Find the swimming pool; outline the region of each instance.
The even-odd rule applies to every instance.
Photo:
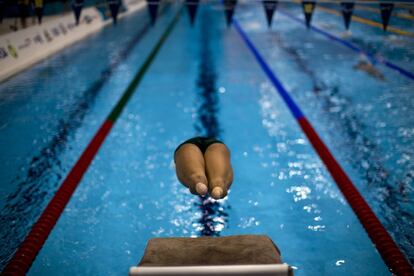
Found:
[[[222,8],[215,4],[200,6],[195,26],[191,28],[187,15],[183,13],[100,150],[30,270],[31,275],[55,274],[66,275],[124,275],[141,257],[147,240],[152,237],[248,234],[257,233],[269,235],[282,251],[283,260],[296,267],[298,275],[332,274],[351,275],[389,275],[388,270],[358,220],[284,103],[234,28],[226,28]],[[384,82],[352,68],[360,58],[357,54],[292,20],[289,15],[300,17],[300,6],[280,5],[272,30],[267,28],[261,5],[255,4],[237,6],[236,18],[336,157],[408,258],[413,262],[412,205],[414,168],[413,163],[413,81],[383,65],[378,67],[385,77]],[[1,245],[1,270],[8,261],[144,61],[179,8],[175,5],[164,9],[155,26],[150,28],[146,10],[131,16],[22,73],[0,85],[1,191]],[[172,159],[174,148],[189,136],[214,134],[224,140],[231,150],[235,179],[229,198],[222,201],[202,200],[189,194],[176,180]],[[413,73],[414,48],[409,37],[384,34],[379,30],[352,22],[349,41],[370,52],[376,52]],[[312,23],[339,36],[343,33],[342,19],[316,11]],[[401,19],[393,18],[396,25],[412,32],[414,27]]]

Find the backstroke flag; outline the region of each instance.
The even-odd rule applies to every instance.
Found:
[[[306,25],[309,29],[312,16],[313,12],[315,8],[315,4],[316,5],[314,1],[302,1],[303,13],[304,11]]]
[[[267,21],[269,27],[271,26],[274,13],[277,7],[278,1],[274,0],[263,0],[262,2],[265,10]]]
[[[342,2],[341,4],[342,8],[342,12],[344,20],[346,30],[348,30],[350,25],[352,14],[353,14],[354,4],[353,2]]]
[[[83,9],[84,0],[73,0],[72,4],[72,8],[74,12],[76,23],[77,26],[79,23],[81,13],[82,7]]]
[[[232,19],[237,2],[237,0],[225,0],[223,1],[224,5],[225,12],[227,25],[228,26],[231,24],[232,20]]]
[[[186,0],[186,3],[190,19],[191,25],[193,25],[195,21],[195,17],[196,15],[199,2],[199,0]]]
[[[119,9],[121,5],[121,0],[108,0],[108,3],[112,18],[113,18],[113,23],[116,24],[117,22],[117,17]]]
[[[43,11],[43,0],[34,0],[35,13],[37,17],[39,25],[40,24],[42,23]]]
[[[390,18],[394,5],[395,4],[389,3],[380,3],[380,7],[381,15],[383,26],[383,30],[386,31]]]
[[[156,21],[158,8],[159,4],[159,0],[147,0],[148,7],[151,19],[152,26],[153,25],[154,25]]]

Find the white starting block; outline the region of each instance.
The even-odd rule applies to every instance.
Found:
[[[151,239],[148,243],[143,257],[137,267],[130,267],[129,276],[141,276],[192,275],[197,276],[206,275],[252,275],[263,276],[267,275],[280,276],[293,276],[293,269],[287,265],[282,263],[279,250],[269,237],[265,236],[255,235],[243,235],[239,236],[217,237],[181,238],[161,238]]]

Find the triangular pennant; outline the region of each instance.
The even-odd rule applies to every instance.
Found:
[[[43,11],[43,0],[35,0],[34,3],[35,9],[35,13],[38,19],[38,23],[40,24],[42,23]]]
[[[278,1],[274,0],[263,0],[262,2],[265,10],[267,21],[269,27],[271,26],[274,13],[277,7]]]
[[[237,0],[223,0],[224,6],[226,17],[227,26],[231,25],[232,19],[237,2]]]
[[[316,3],[313,1],[302,1],[303,13],[304,11],[306,25],[309,29],[310,25],[310,23],[312,18],[313,12],[315,8]]]
[[[380,7],[381,15],[383,26],[383,30],[386,31],[391,15],[394,5],[395,4],[389,3],[380,3]]]
[[[224,0],[224,6],[226,18],[227,26],[228,26],[231,24],[234,13],[235,8],[237,3],[237,0]]]
[[[186,0],[186,3],[190,19],[191,25],[193,25],[195,21],[195,17],[196,15],[199,2],[199,0]]]
[[[231,22],[233,19],[234,9],[236,8],[237,0],[225,0],[223,1],[224,7],[224,11],[226,14],[226,18],[227,26],[230,26]]]
[[[81,13],[82,7],[83,9],[84,0],[73,0],[72,4],[72,8],[74,12],[76,23],[77,26],[79,23]]]
[[[353,14],[354,4],[353,2],[342,2],[341,4],[342,8],[342,12],[344,20],[346,30],[348,30],[350,25],[352,14]]]
[[[153,25],[154,25],[156,21],[158,8],[159,4],[159,0],[147,0],[148,7],[151,19],[152,26]]]
[[[119,0],[108,0],[108,3],[112,18],[113,18],[113,23],[116,24],[117,22],[117,17],[119,9],[121,5],[121,1]]]

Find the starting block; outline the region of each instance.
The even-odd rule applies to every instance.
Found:
[[[289,265],[282,263],[280,251],[268,236],[261,235],[236,235],[238,236],[216,237],[178,238],[156,238],[149,240],[143,257],[137,267],[130,267],[129,276],[138,276],[155,275],[159,276],[174,275],[256,275],[293,276],[293,270]]]

